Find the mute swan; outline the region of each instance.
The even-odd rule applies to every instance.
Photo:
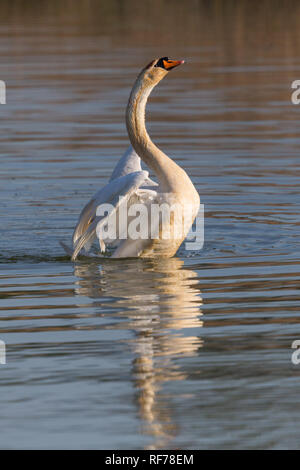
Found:
[[[198,212],[200,201],[199,195],[185,171],[160,150],[151,140],[146,130],[145,123],[145,109],[148,97],[153,89],[171,70],[185,62],[164,57],[154,60],[145,67],[138,76],[131,92],[126,111],[126,124],[131,145],[125,153],[115,168],[108,184],[96,193],[87,205],[83,208],[73,234],[73,251],[62,243],[67,253],[71,254],[72,260],[76,259],[82,249],[88,252],[94,239],[98,236],[101,252],[105,251],[106,245],[115,247],[112,257],[116,258],[129,257],[173,257],[186,236]],[[149,215],[149,224],[156,229],[156,238],[151,237],[150,228],[147,237],[137,239],[123,236],[124,228],[119,227],[118,235],[113,239],[99,236],[99,226],[105,227],[112,213],[106,216],[97,214],[97,208],[104,203],[112,204],[114,216],[119,214],[126,201],[128,213],[133,204],[141,203],[149,209],[154,205],[167,204],[181,210],[184,215],[188,215],[188,225],[176,235],[174,231],[175,220],[180,220],[173,217],[165,218]],[[142,171],[140,159],[153,171],[158,180],[159,185],[150,179],[147,171]],[[172,236],[167,237],[163,236],[166,232],[173,228]]]

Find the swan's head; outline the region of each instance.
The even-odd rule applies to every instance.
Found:
[[[156,59],[151,62],[143,69],[142,74],[143,81],[147,82],[151,84],[155,85],[167,75],[169,71],[180,65],[184,63],[184,60],[174,60],[167,57],[161,57],[163,58]]]

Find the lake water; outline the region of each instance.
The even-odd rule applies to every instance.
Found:
[[[160,449],[280,449],[300,448],[297,429],[300,418],[299,366],[291,363],[291,343],[299,338],[300,263],[299,127],[300,107],[291,103],[291,82],[300,78],[300,31],[298,25],[300,6],[296,1],[285,6],[272,2],[201,2],[157,1],[76,1],[30,1],[2,1],[0,8],[0,79],[7,83],[7,105],[0,105],[1,127],[0,188],[0,339],[6,343],[6,365],[0,363],[0,384],[1,448]],[[173,72],[155,89],[148,104],[147,125],[152,139],[190,174],[205,207],[205,247],[199,252],[185,251],[184,245],[172,260],[79,260],[72,264],[59,245],[60,240],[69,243],[75,223],[84,204],[105,183],[128,144],[124,114],[129,92],[139,70],[155,57],[166,56],[186,60],[186,64]]]

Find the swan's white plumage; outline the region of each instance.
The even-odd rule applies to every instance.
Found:
[[[130,145],[121,158],[113,171],[109,181],[111,181],[122,176],[138,171],[142,171],[141,164],[141,160],[131,145]]]
[[[131,145],[130,145],[115,167],[109,181],[111,181],[122,176],[138,171],[142,171],[141,160]],[[149,178],[142,184],[145,186],[158,186],[158,184]]]
[[[145,126],[145,110],[147,99],[152,90],[170,70],[184,62],[167,60],[163,59],[155,60],[142,70],[133,87],[129,100],[126,113],[126,121],[128,133],[131,144],[116,166],[107,185],[97,192],[81,212],[78,222],[73,233],[73,247],[72,260],[76,259],[83,248],[87,254],[98,232],[97,227],[104,226],[108,221],[108,217],[120,210],[122,204],[126,202],[128,208],[135,203],[142,203],[149,207],[154,203],[162,204],[166,203],[170,206],[177,204],[183,209],[186,205],[190,205],[191,218],[192,222],[198,211],[200,201],[199,196],[190,179],[183,169],[156,147],[147,133]],[[165,241],[162,234],[171,227],[170,218],[168,222],[158,220],[154,223],[159,227],[160,235],[158,240],[150,240],[150,231],[148,239],[124,239],[120,237],[113,240],[104,240],[99,238],[100,250],[104,251],[106,243],[116,247],[112,257],[147,257],[158,256],[169,257],[174,255],[187,233],[182,233],[181,237]],[[100,217],[95,214],[99,205],[110,203],[114,209],[110,215]],[[150,167],[158,179],[159,185],[148,177],[148,172],[141,170],[141,159]],[[71,249],[62,244],[69,255]],[[149,221],[149,225],[153,226],[153,221]],[[122,231],[122,227],[119,227],[119,235]]]
[[[83,247],[88,251],[97,234],[96,229],[108,222],[108,217],[114,216],[114,213],[120,209],[121,205],[126,203],[129,208],[132,203],[146,202],[148,198],[152,198],[157,193],[152,189],[143,188],[143,186],[148,180],[148,171],[139,170],[116,178],[109,182],[105,187],[98,191],[85,207],[81,214],[73,235],[73,241],[74,251],[71,260],[75,260]],[[103,204],[111,204],[114,208],[108,216],[97,216],[97,208]],[[105,251],[105,242],[99,238],[100,247],[101,251]],[[107,242],[117,245],[116,240]],[[135,194],[137,196],[133,200],[131,197]]]

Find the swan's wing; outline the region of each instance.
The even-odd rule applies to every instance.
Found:
[[[76,226],[75,227],[72,238],[73,246],[75,245],[78,240],[85,232],[92,221],[97,209],[98,205],[105,202],[106,198],[106,188],[110,185],[106,185],[106,186],[96,193],[88,203],[84,207],[81,212]]]
[[[107,198],[109,184],[119,178],[138,171],[142,171],[141,166],[141,160],[131,145],[128,148],[116,166],[113,172],[108,185],[98,191],[83,209],[80,214],[78,222],[74,230],[72,238],[74,246],[79,238],[85,233],[95,214],[97,208],[101,203],[105,203]],[[155,190],[158,184],[149,178],[146,178],[143,183],[143,187]],[[89,249],[88,244],[85,248]]]
[[[117,164],[113,172],[109,181],[111,182],[115,179],[137,171],[142,171],[141,164],[141,160],[140,158],[131,145],[130,145],[126,151]],[[143,185],[145,187],[153,186],[158,186],[156,182],[148,178]]]
[[[145,177],[143,181],[147,179],[149,173],[145,171],[141,171],[139,172],[135,172],[128,175],[122,176],[110,182],[96,193],[86,205],[81,212],[76,226],[73,233],[73,245],[75,245],[80,237],[84,234],[96,215],[97,207],[102,204],[109,203],[112,198],[117,195],[121,194],[125,187],[129,184],[136,180],[137,173],[141,174]]]
[[[140,159],[131,146],[130,146],[125,153],[117,165],[108,184],[99,190],[84,207],[80,214],[79,219],[72,236],[73,245],[75,245],[78,239],[84,234],[95,215],[98,206],[103,203],[107,203],[107,199],[111,197],[111,193],[119,188],[119,182],[113,183],[122,177],[136,172],[141,171]],[[146,177],[145,181],[147,181]]]
[[[89,248],[91,244],[96,237],[96,228],[106,224],[108,222],[108,218],[119,208],[121,203],[125,203],[143,184],[148,178],[148,171],[138,171],[118,178],[112,181],[96,194],[93,199],[89,202],[83,210],[80,216],[79,221],[75,229],[73,237],[74,249],[72,257],[72,260],[75,260],[82,248]],[[97,216],[96,214],[98,206],[102,204],[110,204],[113,206],[113,210],[106,216]],[[103,240],[99,239],[100,247],[104,252],[105,246]]]
[[[139,171],[142,171],[140,158],[135,151],[131,145],[128,148],[117,164],[113,172],[109,181],[113,180],[131,173]]]
[[[131,175],[136,173],[136,171],[128,174],[127,173],[112,180],[105,186],[99,190],[85,206],[81,212],[79,218],[78,222],[74,230],[72,238],[73,244],[74,246],[77,241],[85,232],[87,228],[91,222],[96,212],[97,207],[101,204],[106,202],[109,194],[111,190],[115,190],[115,188],[119,187],[117,180],[126,176]],[[148,177],[143,181],[142,187],[145,188],[155,190],[158,185]],[[124,171],[128,171],[134,167],[131,166],[126,166]],[[148,174],[148,172],[143,172],[143,170],[138,170],[140,171]],[[116,185],[113,184],[117,181]],[[138,156],[136,157],[140,160]],[[133,155],[132,153],[129,155]],[[124,158],[123,156],[121,160]],[[140,167],[140,163],[138,166]]]

